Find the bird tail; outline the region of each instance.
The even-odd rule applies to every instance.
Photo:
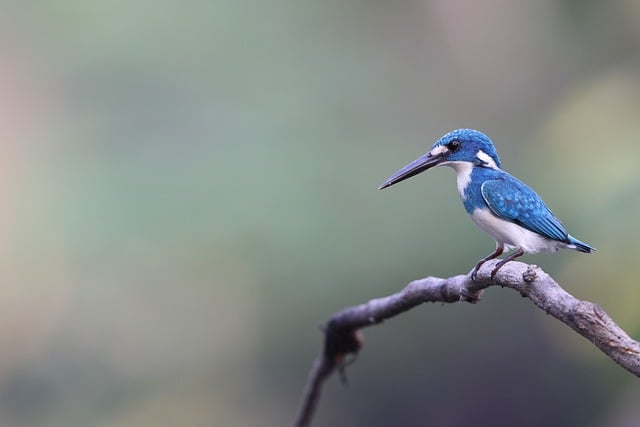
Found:
[[[574,246],[575,250],[585,253],[590,253],[594,251],[596,251],[596,249],[585,243],[579,240],[574,238],[573,236],[569,235],[568,238],[570,245]]]

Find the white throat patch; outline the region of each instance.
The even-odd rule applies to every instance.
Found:
[[[473,164],[469,162],[461,161],[447,161],[440,164],[452,167],[455,171],[457,175],[457,186],[460,197],[464,200],[466,199],[465,190],[471,180],[471,175],[473,168]]]
[[[476,157],[481,161],[486,164],[487,167],[494,169],[499,169],[493,158],[487,154],[487,153],[482,150],[480,150],[476,153]]]

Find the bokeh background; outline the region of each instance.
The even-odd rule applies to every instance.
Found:
[[[453,171],[440,168],[380,193],[376,187],[394,171],[423,153],[441,134],[458,127],[476,127],[492,136],[506,168],[537,189],[574,235],[599,248],[591,257],[570,251],[523,258],[541,266],[577,297],[597,302],[633,336],[640,337],[638,263],[640,232],[640,2],[631,0],[593,1],[321,1],[57,1],[2,1],[0,25],[0,426],[283,426],[292,422],[309,367],[322,345],[319,326],[336,310],[399,290],[414,278],[463,274],[493,249],[493,242],[469,221],[457,196]],[[347,389],[335,377],[327,384],[317,415],[316,426],[640,426],[640,383],[586,341],[509,290],[491,289],[479,305],[427,305],[365,332],[366,348],[349,371]]]

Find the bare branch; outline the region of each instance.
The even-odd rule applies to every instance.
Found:
[[[299,413],[294,423],[295,427],[310,426],[324,381],[337,369],[341,369],[347,356],[358,352],[362,348],[361,328],[377,324],[425,302],[455,303],[460,301],[474,303],[479,301],[485,288],[496,285],[513,289],[529,299],[538,307],[559,320],[590,341],[610,358],[636,376],[640,377],[640,343],[634,340],[612,320],[602,308],[596,304],[576,299],[537,266],[514,261],[503,266],[492,282],[489,274],[499,260],[487,262],[479,271],[476,283],[467,275],[460,275],[445,279],[429,277],[411,282],[401,291],[386,297],[374,299],[366,303],[348,308],[332,316],[326,326],[323,352],[315,362],[310,372]]]

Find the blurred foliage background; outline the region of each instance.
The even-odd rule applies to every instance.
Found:
[[[523,258],[541,265],[575,296],[600,303],[632,336],[640,337],[640,288],[637,283],[640,200],[640,3],[632,0],[592,1],[296,1],[2,1],[0,20],[0,192],[3,202],[0,211],[0,424],[4,426],[281,426],[293,420],[309,366],[321,347],[319,325],[338,309],[397,291],[414,278],[464,274],[495,245],[469,221],[459,201],[452,172],[441,168],[380,193],[376,187],[390,174],[425,151],[442,134],[457,127],[476,127],[492,136],[506,168],[533,186],[574,234],[600,250],[591,257],[569,251]],[[335,377],[327,386],[316,419],[317,426],[640,426],[640,384],[593,346],[513,292],[491,289],[479,305],[425,306],[366,332],[366,349],[348,372],[351,384],[345,389]]]

